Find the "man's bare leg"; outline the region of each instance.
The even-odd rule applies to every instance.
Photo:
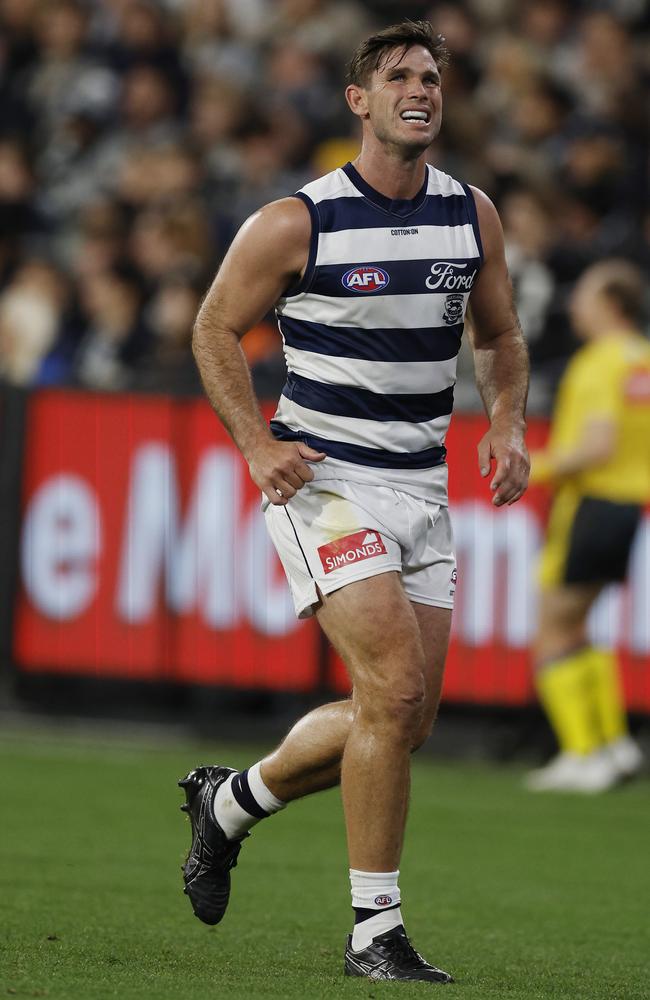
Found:
[[[383,950],[399,943],[409,945],[404,933],[399,884],[399,863],[402,849],[409,794],[411,751],[427,736],[437,704],[441,681],[443,654],[434,657],[438,666],[433,683],[425,687],[428,647],[435,641],[446,648],[451,612],[438,609],[415,608],[406,597],[398,574],[391,573],[352,585],[325,600],[319,614],[320,623],[344,659],[354,684],[355,698],[352,722],[343,754],[341,780],[348,844],[354,925],[346,953],[346,965],[360,973],[385,955]],[[447,974],[428,969],[437,981],[448,981]],[[421,961],[413,951],[413,961]]]
[[[307,795],[339,784],[343,751],[348,738],[354,713],[354,704],[352,698],[319,706],[304,716],[294,725],[278,748],[262,760],[261,775],[265,783],[277,798],[285,802],[289,802]]]
[[[278,811],[288,802],[339,783],[348,741],[353,733],[360,747],[354,753],[361,753],[382,778],[381,813],[372,829],[379,842],[387,836],[382,826],[388,816],[396,833],[388,854],[400,856],[409,790],[409,754],[423,743],[430,731],[437,710],[451,622],[451,611],[408,602],[397,573],[389,573],[351,584],[322,599],[318,615],[324,629],[345,660],[355,687],[352,699],[321,706],[300,719],[277,749],[239,776],[226,780],[215,796],[215,816],[228,837],[236,840],[265,816]],[[363,798],[359,807],[354,789],[350,795],[343,794],[346,815],[358,814],[357,825],[363,825],[369,807]],[[388,634],[379,636],[374,623],[389,620],[394,623]],[[376,851],[365,832],[351,837],[368,849]],[[400,800],[397,806],[386,792],[386,781],[392,781]],[[405,680],[417,691],[416,706],[404,694]],[[372,799],[372,782],[364,775],[358,780]],[[352,850],[352,868],[367,863]],[[390,870],[375,867],[389,862],[379,857],[370,871]],[[377,742],[387,742],[390,749],[382,755]],[[377,721],[385,717],[385,730]],[[355,830],[354,818],[348,828]],[[391,766],[382,758],[389,756]]]
[[[409,758],[413,742],[421,732],[425,705],[425,654],[415,613],[404,592],[397,573],[387,573],[349,585],[324,599],[318,614],[320,624],[345,661],[354,685],[355,696],[353,717],[343,754],[341,780],[351,868],[367,871],[388,872],[397,869],[403,839],[409,778]]]
[[[378,647],[376,637],[366,644],[365,633],[338,644],[357,686],[353,699],[319,707],[299,721],[276,751],[241,774],[219,766],[198,768],[181,781],[195,822],[206,796],[212,798],[211,809],[218,823],[211,835],[213,864],[206,870],[200,850],[194,851],[195,840],[201,847],[201,837],[195,837],[184,868],[186,888],[195,913],[208,924],[220,921],[228,902],[230,853],[236,857],[242,835],[264,815],[270,815],[291,800],[338,783],[346,747],[353,735],[361,749],[362,768],[351,766],[352,781],[364,782],[373,762],[373,751],[380,740],[363,738],[374,712],[363,711],[364,698],[371,697],[375,688],[404,699],[400,683],[391,691],[391,673],[398,663],[400,674],[413,678],[415,664],[424,693],[416,725],[388,727],[389,747],[396,742],[401,751],[401,783],[391,783],[396,802],[397,823],[393,816],[392,854],[378,852],[375,835],[375,864],[395,864],[401,852],[408,794],[408,756],[427,739],[437,710],[451,621],[451,611],[407,602],[397,574],[386,574],[388,586],[373,589],[378,595],[368,609],[368,585],[355,584],[345,588],[351,600],[347,608],[333,595],[324,601],[328,608],[326,628],[336,643],[338,618],[347,629],[350,612],[357,622],[392,621],[396,616],[386,618],[386,599],[397,602],[400,626],[408,641],[400,642],[400,629],[391,629],[389,638]],[[400,908],[372,917],[372,899],[384,889],[385,871],[376,878],[377,867],[351,871],[351,878],[364,880],[362,889],[372,897],[369,904],[359,900],[359,888],[353,884],[354,907],[371,905],[371,911],[354,909],[357,917],[352,942],[353,949],[366,948],[366,942],[401,922]],[[355,864],[374,863],[358,853],[358,843],[363,840],[366,816],[363,809],[355,809],[354,793],[347,796],[351,853]],[[382,788],[377,800],[386,806],[385,784],[395,773],[394,758],[370,778]],[[389,869],[398,902],[397,869]],[[219,854],[220,864],[214,864],[214,850]],[[389,714],[390,697],[382,715]],[[386,811],[379,820],[386,827]],[[374,714],[382,718],[381,706]],[[372,883],[382,882],[379,890]],[[238,780],[238,790],[231,786]]]
[[[343,754],[352,725],[356,704],[354,698],[320,706],[299,720],[278,748],[262,761],[261,774],[265,783],[280,800],[287,802],[339,784]],[[419,604],[412,604],[425,656],[424,680],[425,684],[425,703],[420,727],[413,736],[411,750],[417,750],[428,737],[437,712],[450,631],[451,615],[450,610]]]

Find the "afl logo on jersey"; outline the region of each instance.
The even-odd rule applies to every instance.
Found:
[[[373,265],[367,265],[363,266],[359,266],[346,272],[341,279],[344,287],[352,291],[366,293],[377,292],[385,288],[388,284],[390,279],[388,273],[383,269]]]

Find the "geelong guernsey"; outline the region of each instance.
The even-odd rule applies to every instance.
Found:
[[[281,440],[301,440],[329,457],[311,466],[316,478],[340,478],[392,486],[446,504],[445,437],[451,417],[456,368],[468,299],[481,267],[483,256],[474,198],[469,188],[428,165],[424,186],[413,200],[392,200],[372,189],[350,163],[305,186],[298,194],[310,211],[312,230],[309,258],[302,280],[286,291],[276,308],[289,373],[270,429]]]

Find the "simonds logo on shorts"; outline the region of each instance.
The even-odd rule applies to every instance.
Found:
[[[386,554],[386,549],[380,535],[377,533],[363,529],[355,533],[347,535],[325,545],[319,547],[318,551],[325,573],[329,573],[344,566],[353,564],[375,556]]]

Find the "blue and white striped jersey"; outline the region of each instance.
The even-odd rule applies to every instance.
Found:
[[[469,188],[429,165],[423,187],[413,200],[392,200],[372,189],[349,163],[306,186],[297,194],[307,205],[312,219],[312,237],[308,263],[302,281],[287,290],[276,309],[289,373],[271,427],[277,439],[303,441],[328,455],[331,476],[363,481],[419,484],[431,499],[431,485],[442,480],[431,471],[445,465],[445,437],[451,417],[456,367],[468,298],[482,263],[482,249],[474,199]],[[318,465],[319,478],[329,474]]]

